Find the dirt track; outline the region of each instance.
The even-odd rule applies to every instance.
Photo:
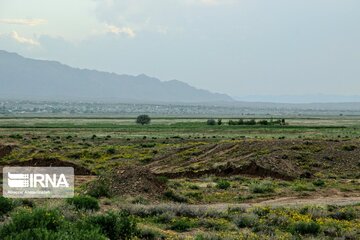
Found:
[[[263,201],[255,203],[231,204],[222,204],[224,203],[215,204],[193,205],[195,207],[205,207],[210,209],[214,209],[220,211],[224,211],[231,207],[238,207],[249,208],[259,206],[265,206],[278,207],[282,206],[287,207],[296,207],[310,205],[318,205],[322,206],[329,205],[351,205],[360,203],[360,197],[331,197],[309,198],[283,197],[285,198],[280,198],[276,199]]]

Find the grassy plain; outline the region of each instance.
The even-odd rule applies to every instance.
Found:
[[[99,232],[83,233],[88,238],[99,239],[103,237],[113,239],[331,239],[359,239],[360,233],[360,117],[332,117],[286,118],[287,125],[270,125],[240,126],[227,124],[230,119],[222,118],[222,125],[208,126],[205,118],[155,118],[150,125],[136,125],[134,118],[0,118],[0,162],[2,166],[22,164],[71,163],[92,172],[93,176],[81,173],[77,178],[76,194],[81,197],[91,195],[100,206],[92,209],[85,199],[78,202],[85,202],[84,207],[76,207],[75,201],[57,200],[29,200],[31,204],[11,200],[11,210],[4,211],[0,235],[6,233],[9,222],[16,220],[20,211],[29,211],[32,215],[40,214],[37,209],[45,207],[45,215],[54,210],[59,212],[61,218],[76,230],[79,224],[87,224]],[[92,219],[96,216],[112,219],[108,212],[116,213],[114,229],[105,232],[103,225]],[[39,239],[46,235],[69,234],[65,230],[48,228],[47,226],[39,226]],[[132,234],[120,233],[114,236],[108,233],[116,229],[125,229],[125,221],[138,225]],[[17,231],[24,232],[36,230],[29,227]],[[124,211],[129,215],[123,216]]]

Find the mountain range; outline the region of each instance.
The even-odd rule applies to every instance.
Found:
[[[14,53],[0,50],[0,98],[5,99],[47,100],[88,101],[135,102],[170,103],[208,103],[231,102],[234,100],[229,96],[224,94],[214,93],[204,90],[195,88],[183,82],[177,80],[165,81],[150,77],[143,74],[138,76],[124,75],[93,70],[73,68],[55,61],[38,60],[26,58]]]

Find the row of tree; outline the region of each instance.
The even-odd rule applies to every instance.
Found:
[[[276,125],[286,125],[286,123],[285,119],[271,119],[269,120],[263,119],[256,121],[255,119],[243,120],[245,119],[240,119],[238,120],[230,120],[228,121],[228,125]],[[150,124],[151,120],[151,118],[147,115],[139,115],[136,120],[136,123],[141,125]],[[207,125],[221,125],[223,124],[222,119],[216,119],[218,120],[212,119],[208,119],[207,121]]]
[[[271,119],[269,120],[263,119],[256,121],[255,119],[243,120],[245,119],[240,119],[238,120],[230,120],[228,121],[228,125],[269,125],[286,125],[286,120],[284,119]],[[214,119],[208,119],[207,121],[207,125],[222,125],[222,119],[218,119],[217,121]]]

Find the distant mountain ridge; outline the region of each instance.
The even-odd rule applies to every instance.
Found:
[[[11,53],[0,50],[0,94],[1,98],[34,100],[69,100],[94,101],[156,102],[169,103],[202,103],[233,102],[232,98],[226,94],[212,93],[206,90],[198,89],[178,80],[164,81],[144,75],[144,74],[136,76],[124,75],[93,70],[73,68],[55,61],[37,60],[25,58],[15,53]]]

